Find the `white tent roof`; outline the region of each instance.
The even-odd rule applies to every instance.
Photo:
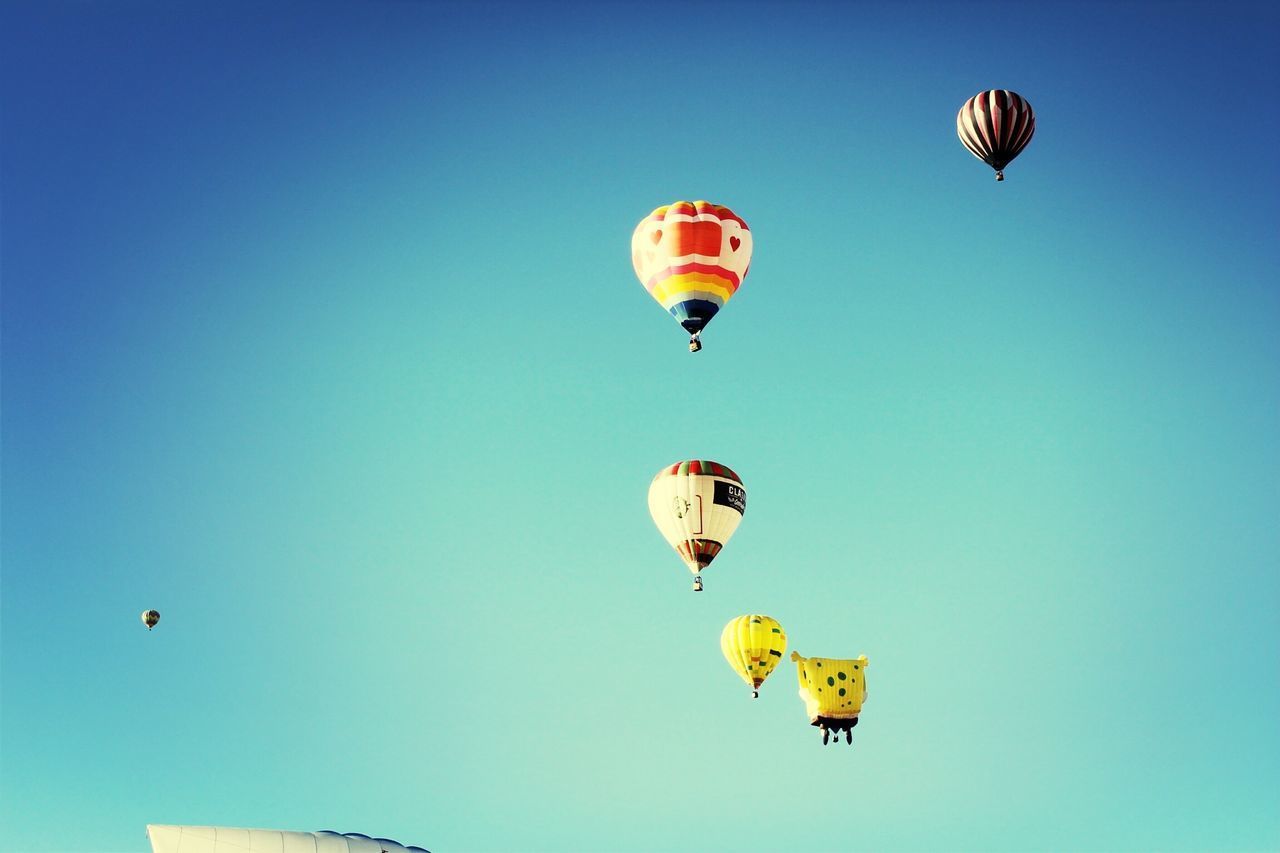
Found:
[[[285,831],[201,826],[147,825],[153,853],[427,853],[424,848],[413,846],[406,847],[390,839],[372,838],[357,833],[343,834],[327,831],[313,833]]]

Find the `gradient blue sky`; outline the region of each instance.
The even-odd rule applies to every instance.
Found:
[[[11,851],[146,851],[146,822],[361,831],[439,850],[1236,850],[1280,848],[1280,159],[1280,18],[1272,5],[1237,3],[641,4],[179,3],[4,2],[0,33],[3,326],[2,847]],[[639,218],[678,197],[725,202],[750,222],[757,245],[750,275],[697,354],[632,276],[628,239]],[[778,617],[802,655],[870,657],[868,702],[852,748],[821,748],[784,663],[754,703],[717,650],[721,625],[751,610]],[[690,456],[721,460],[743,475],[750,497],[745,520],[698,595],[646,513],[647,483],[662,465]],[[954,114],[966,97],[993,86],[1019,90],[1037,109],[1038,134],[1002,184],[955,139]],[[137,620],[150,606],[165,616],[152,635]]]

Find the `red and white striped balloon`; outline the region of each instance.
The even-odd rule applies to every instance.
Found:
[[[1004,181],[1003,169],[1028,145],[1035,131],[1035,117],[1031,105],[1017,93],[1007,90],[990,90],[976,95],[964,103],[957,116],[957,135],[969,151],[996,170],[996,181]]]

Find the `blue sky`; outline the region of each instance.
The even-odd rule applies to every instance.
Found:
[[[17,851],[144,851],[146,822],[357,831],[441,850],[1254,850],[1280,847],[1280,343],[1277,11],[1263,4],[588,4],[7,2],[0,23],[0,243],[3,284],[2,849]],[[701,197],[731,206],[753,228],[752,273],[691,357],[682,332],[633,279],[628,248],[633,226],[658,204]],[[852,748],[821,748],[785,663],[753,702],[717,649],[722,624],[753,610],[779,618],[801,655],[870,658],[867,705]],[[747,516],[697,594],[645,509],[648,481],[663,464],[701,456],[733,466],[749,489]],[[997,86],[1020,91],[1037,110],[1037,136],[1000,183],[955,138],[954,113],[971,94]],[[164,620],[148,635],[136,614],[153,606]]]

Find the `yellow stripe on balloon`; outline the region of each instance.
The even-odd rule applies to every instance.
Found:
[[[655,286],[652,292],[653,297],[661,302],[665,302],[670,296],[694,290],[705,290],[715,293],[727,302],[734,293],[731,281],[725,277],[702,273],[684,273],[667,278]]]

